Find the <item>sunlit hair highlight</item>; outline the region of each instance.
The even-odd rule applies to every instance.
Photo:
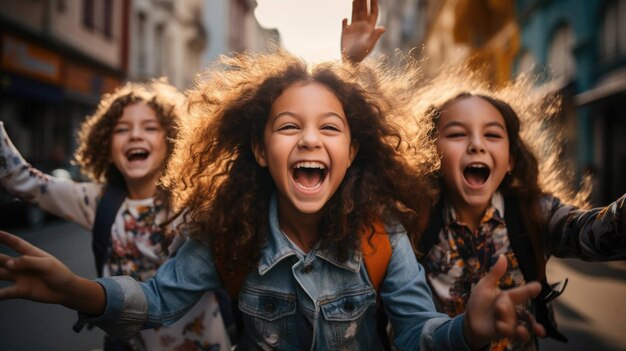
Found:
[[[197,87],[187,95],[191,120],[183,128],[164,182],[173,193],[177,209],[183,211],[192,236],[208,244],[219,262],[224,262],[229,270],[249,270],[256,264],[267,235],[270,197],[276,188],[267,169],[257,164],[252,151],[252,144],[262,144],[263,132],[273,103],[289,85],[317,82],[329,88],[341,103],[350,127],[352,139],[361,146],[338,190],[326,205],[318,229],[322,249],[334,250],[339,259],[347,259],[350,252],[356,250],[360,233],[373,225],[375,220],[399,221],[412,234],[423,230],[433,197],[424,175],[432,170],[432,166],[416,167],[415,159],[422,163],[429,158],[418,155],[435,154],[433,145],[425,137],[421,145],[406,143],[400,122],[405,121],[403,104],[394,104],[391,97],[402,98],[394,92],[406,92],[399,80],[386,79],[381,62],[365,62],[357,67],[334,61],[309,66],[301,59],[279,50],[269,54],[242,54],[232,57],[223,57],[198,79]]]

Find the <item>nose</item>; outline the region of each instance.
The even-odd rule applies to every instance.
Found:
[[[130,130],[130,135],[131,139],[141,139],[143,136],[143,131],[141,127],[139,126],[132,126]]]
[[[483,139],[479,136],[474,136],[469,139],[468,148],[468,153],[472,154],[473,153],[484,153],[486,152]]]
[[[307,128],[302,131],[301,137],[298,143],[299,146],[304,148],[311,149],[321,148],[321,139],[318,131],[313,128]]]

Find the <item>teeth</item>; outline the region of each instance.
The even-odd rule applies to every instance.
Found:
[[[130,156],[138,154],[146,154],[147,152],[146,150],[142,149],[132,149],[128,151],[127,154],[128,155]]]
[[[325,165],[319,162],[298,162],[297,164],[296,162],[295,168],[310,168],[325,169]]]
[[[470,168],[486,168],[486,165],[482,164],[471,164],[466,167]]]

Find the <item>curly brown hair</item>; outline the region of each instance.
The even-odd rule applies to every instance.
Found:
[[[543,252],[541,236],[545,223],[540,222],[541,215],[540,200],[544,195],[539,182],[539,165],[537,159],[523,140],[520,135],[521,122],[519,117],[510,105],[500,99],[487,95],[467,92],[463,92],[429,111],[430,117],[436,126],[442,112],[449,108],[458,101],[472,97],[477,97],[486,101],[496,108],[503,118],[509,140],[509,153],[514,162],[513,167],[500,184],[498,188],[505,196],[512,196],[518,200],[521,217],[530,235],[532,245],[536,255],[536,262],[540,278],[545,270],[546,261]]]
[[[111,161],[111,148],[112,132],[118,119],[122,116],[124,108],[137,103],[144,102],[155,111],[158,120],[165,131],[168,148],[168,160],[171,155],[178,133],[184,100],[184,96],[164,80],[160,79],[144,83],[128,83],[109,94],[103,96],[95,112],[84,120],[78,134],[78,140],[79,146],[75,154],[75,161],[80,167],[82,172],[94,181],[104,183],[116,183],[124,185],[124,181],[120,173]]]
[[[173,192],[176,206],[184,215],[192,236],[208,245],[213,252],[217,262],[223,262],[229,271],[247,271],[256,265],[268,231],[269,201],[276,188],[267,168],[257,165],[251,146],[262,141],[264,128],[273,103],[288,86],[304,82],[317,82],[329,88],[342,104],[353,138],[361,146],[339,188],[326,205],[318,229],[322,249],[333,249],[339,259],[347,259],[349,253],[357,249],[360,235],[378,219],[400,222],[409,233],[418,233],[423,230],[433,198],[432,188],[424,176],[425,171],[407,161],[411,154],[429,149],[426,142],[423,149],[408,146],[395,122],[403,111],[396,109],[390,98],[393,90],[380,89],[394,84],[366,63],[354,67],[337,61],[308,66],[302,60],[279,50],[269,54],[243,54],[233,57],[223,57],[188,96],[190,120],[183,128],[163,183]]]

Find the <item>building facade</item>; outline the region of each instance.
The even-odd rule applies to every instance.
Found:
[[[536,73],[544,75],[546,80],[556,80],[564,101],[562,117],[568,140],[566,156],[574,163],[579,175],[590,171],[594,178],[594,203],[605,203],[626,192],[626,142],[624,138],[626,134],[626,0],[596,0],[592,1],[576,0],[518,0],[516,4],[522,35],[521,48],[517,61],[516,73],[534,67]]]
[[[129,38],[129,65],[128,76],[129,80],[140,81],[161,77],[167,77],[170,83],[179,89],[184,90],[192,85],[194,76],[200,69],[202,64],[202,54],[207,46],[207,34],[205,25],[203,21],[203,13],[208,10],[202,0],[132,0],[131,5],[131,12],[129,18],[130,33]]]
[[[0,35],[1,45],[0,80],[0,115],[9,134],[18,148],[31,163],[45,171],[61,167],[68,168],[75,146],[75,130],[85,116],[92,112],[102,94],[111,91],[125,79],[127,51],[126,25],[123,20],[128,9],[128,0],[31,1],[5,0],[0,2]]]

